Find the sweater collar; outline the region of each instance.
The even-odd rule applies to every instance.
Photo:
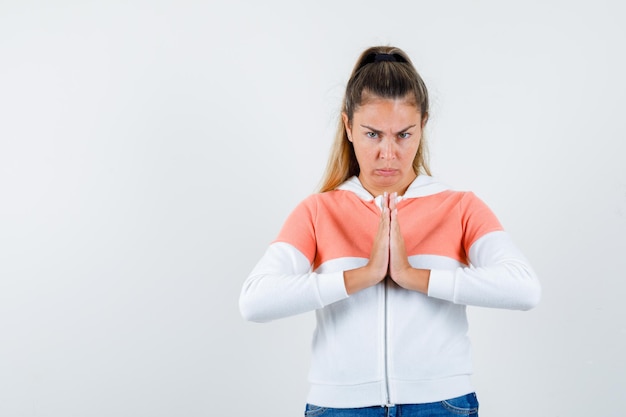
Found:
[[[415,198],[436,194],[449,189],[449,187],[428,175],[420,174],[416,178],[410,185],[404,195],[398,198],[400,199]],[[350,191],[354,193],[364,201],[370,201],[376,199],[362,185],[357,176],[353,176],[336,188],[340,190]]]

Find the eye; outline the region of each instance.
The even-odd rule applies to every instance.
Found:
[[[370,131],[368,132],[366,132],[366,136],[373,139],[378,137],[378,133]]]
[[[407,139],[411,137],[411,133],[405,132],[401,133],[397,136],[401,139]]]

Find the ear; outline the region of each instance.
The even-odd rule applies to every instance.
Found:
[[[429,117],[429,115],[427,112],[422,119],[422,129],[424,129]]]
[[[348,118],[347,114],[344,112],[342,112],[342,120],[344,124],[344,127],[347,133],[348,139],[351,143],[352,141],[352,133],[350,124]]]

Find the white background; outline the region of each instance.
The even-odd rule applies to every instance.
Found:
[[[428,132],[434,174],[456,189],[472,190],[490,205],[539,273],[544,291],[541,305],[527,313],[470,308],[476,372],[474,379],[481,402],[481,416],[619,416],[626,382],[625,267],[626,200],[624,11],[620,1],[315,1],[207,1],[42,2],[1,0],[0,5],[0,417],[173,416],[302,416],[313,318],[312,313],[263,325],[243,322],[238,312],[240,286],[293,207],[318,186],[332,138],[345,82],[360,51],[374,44],[398,45],[409,54],[431,90],[432,106]]]

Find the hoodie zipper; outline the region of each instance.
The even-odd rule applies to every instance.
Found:
[[[383,349],[384,371],[385,397],[385,407],[389,407],[393,406],[390,401],[389,373],[389,363],[388,340],[388,285],[389,279],[387,276],[384,281],[384,301],[383,324],[384,328],[383,335]]]
[[[383,338],[382,345],[383,374],[384,382],[384,393],[382,393],[383,404],[380,406],[387,407],[392,407],[390,400],[389,371],[388,333],[388,295],[389,277],[385,277],[383,284],[383,309],[382,313],[383,323],[383,329],[382,334]],[[378,196],[374,200],[378,208],[382,211],[382,196]]]

